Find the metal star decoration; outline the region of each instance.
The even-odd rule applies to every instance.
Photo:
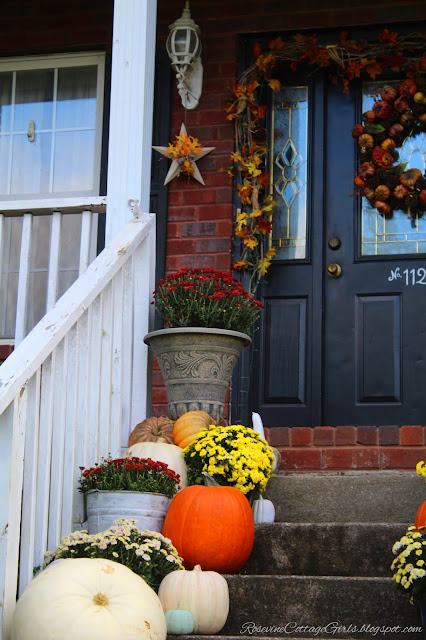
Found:
[[[196,162],[208,154],[216,148],[214,147],[207,147],[203,148],[197,153],[190,153],[181,157],[176,158],[169,150],[168,152],[169,147],[152,146],[152,148],[172,160],[170,167],[164,182],[165,185],[180,174],[182,170],[182,165],[185,161],[189,161],[192,169],[191,175],[199,182],[204,185],[204,181],[198,168]],[[187,137],[187,133],[185,125],[182,123],[180,131],[180,135]]]

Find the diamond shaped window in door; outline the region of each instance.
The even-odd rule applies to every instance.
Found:
[[[271,160],[272,168],[273,194],[277,205],[274,215],[274,225],[272,242],[277,252],[275,260],[302,259],[306,257],[307,183],[308,177],[307,154],[308,108],[308,87],[288,87],[274,95],[272,131],[273,139],[271,145],[274,154]]]
[[[0,200],[39,198],[66,196],[99,195],[99,185],[104,61],[103,55],[76,55],[54,58],[41,58],[21,60],[9,60],[0,62]]]

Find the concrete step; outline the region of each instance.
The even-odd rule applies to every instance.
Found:
[[[389,640],[405,640],[422,639],[420,610],[408,602],[404,595],[396,592],[391,578],[358,577],[260,576],[226,576],[230,593],[230,610],[227,622],[220,635],[228,636],[292,637],[305,638],[331,637],[341,639],[355,638],[361,640],[374,637]]]
[[[354,471],[341,474],[319,474],[315,473],[295,475],[278,475],[270,478],[265,495],[274,503],[276,511],[276,522],[337,523],[363,522],[368,523],[402,523],[413,522],[418,507],[426,498],[425,481],[414,472],[383,471],[373,472]]]
[[[315,524],[297,523],[275,523],[273,524],[256,524],[255,529],[255,542],[251,556],[242,570],[243,574],[281,575],[352,576],[391,577],[390,565],[393,559],[392,546],[406,531],[408,524],[392,523],[388,524],[374,523],[319,523]]]

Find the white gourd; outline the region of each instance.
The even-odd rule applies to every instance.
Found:
[[[153,442],[141,442],[133,445],[125,451],[125,457],[129,457],[150,458],[155,461],[159,461],[167,464],[169,468],[178,473],[180,477],[180,481],[179,485],[181,489],[187,487],[187,467],[184,458],[182,448],[172,444]]]
[[[227,582],[219,573],[212,571],[202,571],[200,565],[196,565],[192,571],[174,571],[165,576],[160,585],[158,594],[164,610],[175,609],[184,609],[191,612],[194,620],[194,634],[210,634],[217,633],[222,629],[226,622],[229,610],[229,592]]]
[[[253,501],[252,508],[254,521],[256,524],[265,523],[273,523],[275,520],[275,508],[271,500],[263,499],[262,495],[260,495],[259,499]]]
[[[165,617],[160,600],[152,588],[141,578],[124,565],[104,559],[77,558],[66,560],[41,572],[27,587],[16,606],[12,621],[11,640],[165,640],[167,632]]]

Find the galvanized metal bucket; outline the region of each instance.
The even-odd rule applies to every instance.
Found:
[[[86,493],[87,525],[89,534],[98,533],[110,528],[116,519],[129,518],[136,520],[136,525],[141,531],[148,530],[161,532],[165,516],[171,499],[164,494],[127,491],[92,490]]]

